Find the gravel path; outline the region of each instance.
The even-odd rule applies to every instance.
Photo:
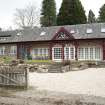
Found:
[[[70,72],[66,73],[30,73],[29,76],[29,82],[31,87],[27,90],[21,90],[23,91],[15,90],[7,90],[3,89],[0,90],[0,94],[1,94],[3,90],[6,93],[8,93],[6,97],[4,94],[0,96],[0,105],[105,105],[105,69],[103,68],[93,68],[89,69],[86,69],[88,70]]]
[[[36,86],[38,90],[47,90],[59,92],[64,92],[70,94],[68,93],[73,94],[84,94],[98,96],[105,97],[105,68],[89,68],[89,69],[81,71],[73,71],[65,73],[41,73],[43,74],[39,73],[30,73],[29,76],[30,86],[32,86],[36,88]]]

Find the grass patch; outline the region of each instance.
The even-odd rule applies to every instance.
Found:
[[[50,60],[26,60],[26,63],[30,64],[37,63],[49,63],[49,64],[53,62]]]
[[[14,58],[15,60],[15,58],[7,56],[1,56],[0,59],[1,64],[2,63],[6,63],[6,64],[10,63]]]

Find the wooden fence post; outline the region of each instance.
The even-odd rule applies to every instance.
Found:
[[[26,68],[25,73],[25,81],[26,85],[25,83],[26,87],[27,88],[28,88],[29,76],[29,68]]]

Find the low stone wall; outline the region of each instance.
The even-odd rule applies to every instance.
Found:
[[[29,69],[30,72],[42,72],[42,73],[46,72],[44,73],[48,72],[48,65],[44,65],[34,64],[2,64],[4,63],[0,64],[0,73],[3,72],[9,72],[13,73],[18,72],[23,72],[27,69]]]
[[[52,68],[50,67],[55,65],[40,64],[26,64],[22,63],[24,64],[19,64],[15,62],[16,63],[8,64],[0,64],[0,73],[1,71],[16,72],[21,72],[27,69],[29,69],[29,72],[34,72],[43,73],[47,73],[50,71],[48,70]],[[80,63],[82,64],[79,64],[79,66],[75,66],[71,64],[72,65],[62,65],[61,63],[61,72],[64,73],[62,72],[74,71],[83,70],[88,68],[88,65],[84,63]]]
[[[27,64],[27,68],[28,67],[30,72],[36,72],[43,73],[47,73],[48,71],[48,65],[42,65],[34,64],[30,65],[32,64]]]

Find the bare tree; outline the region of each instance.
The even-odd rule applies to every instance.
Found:
[[[27,27],[31,27],[39,25],[40,21],[39,23],[40,15],[39,9],[38,11],[35,7],[36,6],[31,5],[28,6],[22,9],[16,9],[16,11],[14,15],[14,24],[20,28]]]

